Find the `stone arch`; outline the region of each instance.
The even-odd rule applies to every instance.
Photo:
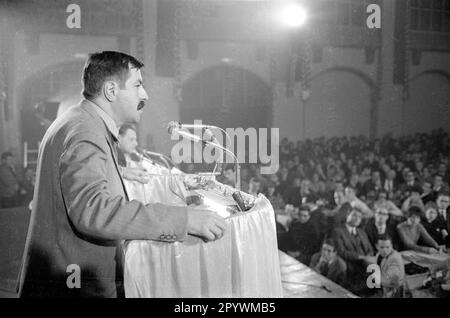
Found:
[[[434,69],[429,69],[412,76],[409,81],[409,97],[405,104],[403,113],[404,129],[404,133],[408,134],[418,132],[428,132],[434,129],[443,128],[449,131],[448,124],[450,120],[450,73],[442,70]]]
[[[257,74],[249,70],[239,66],[226,64],[220,64],[211,66],[200,70],[184,82],[182,86],[182,98],[179,109],[179,117],[181,122],[193,122],[194,119],[201,119],[206,123],[213,124],[224,128],[231,127],[271,127],[272,123],[272,109],[273,105],[271,89],[270,85]]]
[[[362,71],[351,67],[341,66],[335,66],[337,67],[332,67],[324,70],[312,76],[312,80],[313,80],[318,77],[330,72],[337,71],[347,72],[352,74],[356,76],[366,83],[371,89],[375,89],[376,85],[375,81]]]
[[[346,67],[333,67],[322,71],[313,76],[311,82],[311,96],[306,103],[306,108],[304,112],[305,134],[307,138],[324,136],[328,137],[337,136],[344,136],[363,135],[370,136],[374,134],[372,115],[376,101],[375,91],[377,91],[375,81],[363,72],[354,68]]]

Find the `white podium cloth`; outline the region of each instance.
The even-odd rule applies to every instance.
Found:
[[[246,212],[233,215],[226,219],[228,226],[224,236],[219,240],[207,243],[196,237],[190,236],[183,242],[172,243],[144,240],[128,241],[124,243],[125,258],[124,269],[124,281],[126,297],[271,297],[283,297],[279,262],[274,212],[270,202],[261,194],[256,200],[253,208]],[[174,187],[174,177],[166,176],[157,176],[146,187],[126,180],[126,186],[130,200],[137,199],[145,203],[158,202],[174,205],[185,205],[178,196],[167,190],[169,184]]]

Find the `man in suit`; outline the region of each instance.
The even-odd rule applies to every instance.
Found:
[[[442,227],[441,233],[444,240],[446,246],[450,246],[450,240],[449,236],[450,228],[450,212],[449,214],[450,206],[450,194],[445,191],[440,191],[437,196],[436,202],[438,210],[438,214],[437,219],[441,229]]]
[[[397,222],[391,218],[388,211],[386,207],[381,206],[376,208],[375,212],[375,216],[369,220],[367,224],[365,225],[364,229],[373,247],[376,248],[377,240],[380,235],[387,235],[392,238],[396,237],[396,230]],[[398,239],[393,239],[395,243],[396,246]]]
[[[315,223],[311,220],[311,216],[309,206],[304,205],[300,207],[298,215],[299,215],[298,220],[294,220],[289,227],[289,233],[291,241],[291,251],[295,252],[296,258],[301,262],[307,265],[311,262],[311,256],[317,252],[320,248],[320,233]]]
[[[406,198],[413,192],[419,189],[420,193],[422,192],[421,186],[419,182],[417,181],[416,180],[415,175],[413,171],[407,171],[405,175],[405,182],[399,186],[399,190],[401,194],[401,198],[404,200]]]
[[[437,174],[433,176],[433,187],[432,189],[436,199],[438,195],[441,192],[447,192],[449,191],[449,187],[447,183],[443,181],[443,177],[441,175]]]
[[[116,144],[118,137],[118,128],[125,122],[138,123],[148,96],[143,86],[140,68],[144,65],[131,56],[117,52],[103,52],[90,55],[84,68],[82,81],[84,98],[79,105],[72,107],[55,120],[46,132],[40,147],[32,212],[20,280],[20,297],[123,297],[123,278],[121,240],[160,240],[166,242],[183,241],[188,233],[212,240],[221,238],[226,225],[221,217],[211,211],[155,204],[145,205],[135,200],[129,201],[125,190],[120,167],[117,162]],[[126,177],[141,180],[142,176],[137,173]]]
[[[362,216],[362,212],[355,207],[354,207],[347,216],[345,225],[337,228],[332,232],[332,238],[336,241],[337,247],[338,255],[343,258],[347,265],[348,288],[352,291],[356,293],[360,292],[366,289],[366,284],[367,274],[366,270],[368,265],[373,262],[374,251],[365,231],[357,227],[361,224]]]
[[[118,162],[120,166],[125,167],[131,167],[131,161],[138,161],[139,159],[135,154],[138,143],[137,142],[137,134],[135,129],[132,125],[128,124],[123,124],[120,128],[118,132]]]
[[[391,200],[397,189],[396,172],[395,170],[391,169],[387,172],[386,177],[383,183],[383,188],[388,194]]]
[[[402,296],[402,287],[405,276],[404,265],[401,254],[393,249],[391,238],[386,234],[384,235],[380,235],[377,240],[377,248],[378,252],[375,257],[376,263],[380,268],[381,278],[381,285],[382,291],[381,296],[385,298],[396,298]]]
[[[364,183],[363,188],[363,194],[366,195],[367,195],[368,192],[373,191],[376,193],[381,190],[383,186],[382,185],[380,174],[380,172],[378,171],[372,171],[372,174],[371,179],[368,180]]]
[[[342,286],[346,284],[346,278],[347,266],[345,262],[342,258],[337,255],[336,244],[332,239],[326,239],[322,245],[321,251],[313,255],[311,259],[310,268],[314,269],[317,272],[333,281],[338,284]]]
[[[422,190],[421,199],[424,204],[426,204],[429,202],[434,202],[436,199],[436,194],[432,189],[432,181],[427,179],[425,179],[422,183]]]

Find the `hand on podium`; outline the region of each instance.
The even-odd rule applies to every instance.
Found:
[[[123,167],[122,170],[122,174],[123,178],[132,181],[137,181],[144,184],[148,183],[149,181],[146,170],[142,168],[136,167],[137,168],[129,167]]]
[[[223,218],[213,211],[208,209],[188,208],[188,219],[187,230],[189,234],[200,237],[206,241],[213,241],[222,238],[224,234],[227,225]]]

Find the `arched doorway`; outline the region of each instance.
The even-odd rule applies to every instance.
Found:
[[[182,89],[182,101],[180,104],[180,122],[193,123],[194,120],[201,120],[206,124],[215,125],[224,128],[232,128],[241,127],[245,129],[250,127],[261,128],[268,128],[272,126],[272,96],[270,86],[262,80],[259,76],[244,69],[238,67],[226,65],[221,65],[208,68],[199,72],[184,83]]]
[[[410,81],[410,96],[405,106],[403,118],[404,122],[404,133],[409,134],[419,132],[429,132],[434,129],[443,128],[449,132],[448,124],[450,120],[450,74],[439,70],[430,70],[421,73],[414,77]]]
[[[371,120],[370,111],[372,106],[373,98],[372,98],[374,83],[368,76],[361,72],[351,68],[339,67],[326,70],[314,76],[312,81],[311,96],[306,104],[305,117],[305,130],[307,138],[322,137],[370,135]]]

